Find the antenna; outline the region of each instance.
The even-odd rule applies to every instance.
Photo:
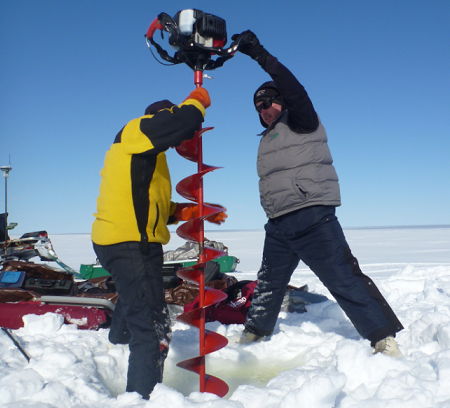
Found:
[[[4,239],[5,243],[4,246],[5,256],[5,260],[6,258],[7,253],[8,229],[8,219],[7,198],[7,181],[9,176],[9,172],[12,170],[11,163],[11,157],[9,154],[9,165],[7,166],[1,166],[1,169],[3,173],[3,175],[5,179],[5,220],[4,218],[5,223],[4,227],[5,235]]]

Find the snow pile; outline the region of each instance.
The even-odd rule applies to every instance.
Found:
[[[108,330],[78,331],[75,325],[64,325],[61,316],[50,314],[42,316],[29,315],[24,318],[25,327],[12,332],[31,359],[29,364],[4,331],[0,332],[0,407],[55,407],[107,407],[246,408],[277,407],[290,408],[298,406],[313,408],[450,407],[450,282],[450,251],[440,250],[441,259],[447,257],[447,262],[431,263],[438,246],[430,247],[430,241],[423,240],[421,263],[394,263],[389,253],[389,263],[384,262],[383,251],[379,253],[380,263],[364,263],[365,255],[358,257],[363,271],[371,276],[398,315],[405,329],[396,336],[405,357],[394,359],[379,354],[373,355],[368,341],[361,338],[333,300],[307,307],[308,312],[302,314],[280,313],[274,335],[266,342],[244,345],[233,342],[243,329],[241,325],[227,326],[211,322],[206,327],[228,337],[231,341],[227,347],[210,355],[207,360],[207,372],[225,380],[231,388],[225,399],[198,392],[198,376],[174,366],[177,362],[198,355],[198,331],[182,323],[174,323],[173,340],[166,363],[164,383],[157,386],[147,402],[134,393],[124,394],[129,347],[120,345],[112,346],[107,340]],[[239,257],[242,261],[234,275],[240,280],[256,277],[258,245],[264,232],[252,232],[259,237],[248,245],[248,257],[243,247]],[[306,267],[300,265],[290,282],[294,285],[308,284],[311,289],[330,298],[329,293]],[[229,246],[231,255],[236,233],[220,233],[220,240]],[[365,236],[367,248],[374,247],[369,230]],[[401,241],[397,240],[398,254],[407,252]],[[417,230],[417,240],[422,240],[428,230]],[[65,259],[58,249],[57,239],[51,238],[60,259]],[[450,229],[445,229],[445,246],[450,242]],[[385,243],[391,235],[388,229],[381,237]]]

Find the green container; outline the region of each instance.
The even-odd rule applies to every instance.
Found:
[[[85,280],[99,277],[108,276],[109,274],[101,265],[89,264],[91,265],[81,264],[80,269],[80,273]],[[233,256],[224,255],[211,261],[219,263],[221,273],[231,272],[235,271],[236,267],[239,262],[239,259]],[[167,265],[174,263],[181,263],[185,267],[195,265],[198,261],[182,261],[176,261],[164,263]]]
[[[110,274],[100,265],[95,265],[93,264],[89,265],[81,264],[80,269],[80,273],[83,277],[86,280],[99,277],[107,276]]]
[[[240,260],[233,256],[224,255],[226,256],[219,257],[211,261],[214,262],[219,263],[220,267],[220,272],[223,273],[231,272],[235,271],[236,267]],[[186,261],[180,260],[182,261],[173,261],[173,263],[182,263],[184,267],[191,266],[197,264],[197,261]]]

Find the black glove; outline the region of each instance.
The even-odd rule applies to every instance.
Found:
[[[261,44],[255,34],[252,31],[248,30],[241,33],[242,34],[237,34],[233,35],[231,39],[238,45],[238,51],[244,54],[249,56],[253,59],[258,61],[261,56],[267,52]]]

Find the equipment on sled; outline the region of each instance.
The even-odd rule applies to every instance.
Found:
[[[4,250],[0,256],[0,261],[13,260],[18,260],[27,261],[32,258],[38,256],[43,261],[51,261],[52,259],[46,257],[45,251],[41,254],[39,251],[39,247],[47,245],[52,246],[46,231],[37,231],[24,234],[19,239],[11,239],[9,237],[7,242],[2,242]]]
[[[22,316],[29,314],[43,314],[49,312],[63,314],[66,324],[76,324],[78,328],[94,330],[105,327],[109,327],[117,295],[112,277],[99,265],[82,265],[80,274],[61,261],[56,254],[46,230],[23,234],[20,238],[11,240],[8,235],[6,256],[2,251],[0,261],[0,326],[15,329],[23,326]],[[175,274],[186,263],[191,264],[195,262],[193,258],[198,254],[198,244],[182,246],[174,251],[168,251],[167,257],[171,259],[186,258],[182,261],[175,260],[164,264],[163,271],[166,293],[166,301],[170,304],[186,304],[198,295],[198,288],[193,290]],[[239,259],[226,255],[221,262],[207,262],[205,277],[207,282],[211,281],[219,288],[230,285],[238,280],[224,276],[223,270],[234,269]],[[36,264],[30,260],[36,256],[42,261],[55,261],[63,270],[50,267],[46,264]],[[221,248],[226,252],[227,248],[221,243],[208,240],[208,245]],[[75,278],[85,278],[81,281],[75,281]]]
[[[194,242],[187,242],[175,250],[171,250],[164,252],[163,274],[166,288],[173,287],[177,280],[176,272],[180,269],[191,266],[196,264],[199,253],[199,244]],[[205,239],[205,246],[219,250],[226,254],[208,262],[206,274],[210,274],[212,269],[215,269],[214,263],[218,265],[220,273],[226,273],[235,271],[240,260],[233,256],[228,255],[228,248],[222,243]],[[80,269],[80,274],[84,279],[88,279],[110,275],[99,263],[95,264],[81,264]],[[209,266],[210,262],[214,264]]]
[[[7,213],[0,214],[0,240],[4,239],[0,244],[2,248],[0,255],[0,327],[8,329],[17,329],[23,326],[23,321],[22,317],[28,314],[35,314],[39,315],[51,312],[63,315],[67,324],[76,324],[79,329],[96,329],[109,326],[117,295],[114,285],[106,283],[107,278],[102,278],[104,282],[94,280],[76,283],[75,278],[81,278],[80,274],[61,261],[56,254],[46,231],[37,231],[24,234],[19,239],[11,239],[7,232],[18,224],[14,223],[7,226]],[[55,261],[63,270],[56,270],[45,264],[35,264],[29,260],[34,257],[39,257],[42,262]]]
[[[44,265],[21,261],[8,261],[3,264],[0,273],[0,326],[12,329],[17,329],[23,326],[22,316],[29,314],[35,314],[40,315],[49,312],[60,314],[64,316],[66,324],[76,324],[79,329],[88,329],[93,330],[109,327],[116,302],[118,297],[114,283],[111,276],[100,277],[82,281],[75,281],[74,276],[63,271],[57,271]],[[198,287],[186,282],[182,282],[177,279],[176,284],[166,288],[165,294],[166,302],[170,305],[179,305],[182,309],[176,313],[181,313],[184,305],[194,300],[199,294]],[[238,282],[234,277],[220,273],[218,264],[211,261],[205,271],[208,285],[217,289],[222,289]]]
[[[196,264],[199,253],[199,243],[189,241],[175,250],[166,251],[164,254],[164,261],[165,265],[169,265],[172,263],[181,263],[185,267],[191,266]],[[205,238],[205,243],[203,244],[207,247],[211,247],[226,253],[226,255],[221,256],[212,260],[211,262],[219,263],[221,273],[235,272],[237,265],[240,261],[238,258],[228,255],[228,248],[222,243],[214,241],[211,241]]]
[[[223,324],[244,324],[253,298],[254,291],[257,285],[257,281],[243,280],[222,289],[223,292],[227,294],[227,298],[216,304],[212,305],[205,309],[205,318],[207,322],[217,321]],[[303,313],[307,312],[306,306],[310,304],[319,303],[326,301],[328,297],[307,291],[309,286],[305,285],[299,288],[289,285],[288,284],[281,308],[281,311],[293,313]],[[198,297],[194,300],[184,306],[184,312],[187,312],[198,307]]]
[[[76,324],[79,329],[95,330],[109,327],[116,302],[118,298],[114,282],[110,276],[100,277],[82,281],[75,281],[72,274],[48,268],[48,266],[21,261],[8,261],[3,264],[0,273],[0,326],[12,329],[17,329],[23,326],[22,317],[28,314],[40,315],[49,312],[60,314],[64,316],[66,324]],[[209,261],[205,271],[205,285],[220,291],[227,295],[226,299],[205,309],[205,321],[218,321],[223,324],[241,324],[245,322],[247,311],[251,303],[257,281],[239,281],[233,276],[220,272],[219,264]],[[176,284],[166,287],[165,299],[173,320],[181,314],[198,307],[199,286],[177,279]],[[309,292],[306,285],[299,288],[288,286],[281,309],[282,311],[302,313],[306,311],[305,305],[327,301],[327,297]]]
[[[66,324],[76,324],[79,329],[96,329],[104,327],[109,327],[115,303],[118,297],[114,286],[110,278],[101,278],[80,282],[76,282],[73,274],[62,271],[57,271],[46,266],[22,261],[8,261],[3,264],[0,273],[0,326],[15,330],[23,326],[22,317],[28,314],[35,314],[40,315],[49,312],[60,314],[64,316]]]
[[[7,239],[9,240],[0,244],[3,244],[4,249],[0,254],[0,264],[7,261],[21,261],[28,262],[31,258],[38,257],[44,262],[53,261],[57,263],[62,269],[78,278],[83,278],[80,274],[60,260],[53,248],[51,241],[46,230],[38,231],[26,233],[17,239]]]
[[[89,329],[94,330],[104,327],[109,327],[117,295],[116,293],[98,289],[95,293],[79,290],[77,284],[73,282],[73,292],[69,295],[44,295],[48,292],[46,287],[32,288],[36,291],[23,288],[19,289],[0,289],[0,326],[16,329],[23,326],[22,316],[29,314],[35,314],[40,315],[49,312],[60,314],[64,316],[66,324],[76,324],[79,329]],[[38,276],[50,276],[57,278],[53,270],[40,267],[36,270],[30,269],[26,273],[34,277],[33,281]],[[21,265],[9,265],[9,267],[20,268],[25,268],[34,264],[21,263]],[[64,276],[64,274],[59,276],[64,281],[70,280],[70,275]],[[101,283],[97,281],[96,288],[100,287]]]

